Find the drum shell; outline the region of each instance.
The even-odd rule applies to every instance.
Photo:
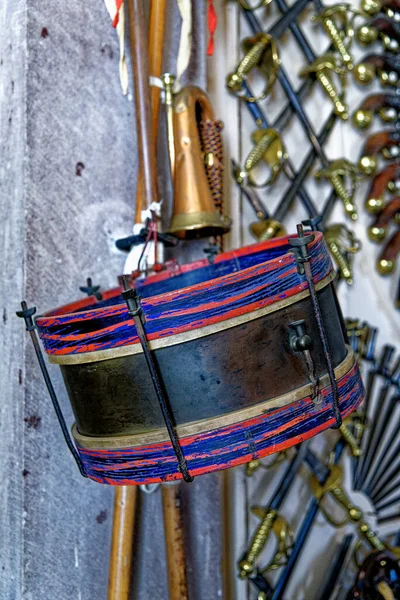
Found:
[[[289,343],[292,322],[304,319],[307,332],[313,340],[312,354],[317,378],[328,372],[310,298],[308,296],[283,308],[203,337],[199,336],[200,330],[193,332],[197,337],[180,343],[159,348],[153,351],[176,426],[208,419],[252,406],[295,390],[309,383],[307,367],[302,353],[291,350]],[[96,362],[62,365],[61,369],[74,412],[79,433],[88,436],[116,436],[151,431],[165,427],[143,352]],[[332,285],[328,284],[318,292],[318,296],[335,367],[346,357],[346,347]]]

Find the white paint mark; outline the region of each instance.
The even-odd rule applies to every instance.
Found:
[[[75,567],[78,568],[79,568],[79,561],[78,552],[78,548],[76,545],[74,548],[75,563]],[[80,595],[80,592],[79,593]]]

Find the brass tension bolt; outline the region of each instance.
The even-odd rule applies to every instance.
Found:
[[[354,67],[354,62],[349,50],[354,36],[354,31],[352,23],[353,19],[349,19],[349,13],[354,12],[350,9],[348,4],[340,3],[324,8],[320,13],[313,15],[312,20],[320,23],[331,40],[334,47],[338,52],[344,65],[351,71]],[[342,27],[338,26],[337,20],[342,22]]]
[[[275,40],[269,34],[263,33],[259,33],[253,37],[243,40],[242,47],[245,54],[234,71],[227,76],[227,84],[228,90],[238,97],[243,98],[248,102],[257,102],[267,97],[275,83],[280,62],[279,54]],[[247,96],[242,88],[249,74],[255,67],[259,68],[266,80],[266,84],[263,92],[258,97]]]
[[[354,164],[353,164],[346,159],[338,159],[331,162],[329,166],[318,171],[314,176],[318,179],[326,178],[330,181],[338,196],[341,200],[344,206],[346,214],[354,221],[358,218],[356,206],[353,201],[354,196],[358,186],[358,180],[359,174],[357,169]],[[346,179],[350,181],[350,191],[346,190],[345,183]]]
[[[314,74],[322,86],[327,96],[329,97],[333,104],[335,114],[344,120],[347,120],[349,116],[347,105],[342,101],[343,89],[345,86],[345,69],[341,66],[339,64],[335,56],[331,54],[326,54],[320,57],[319,57],[312,63],[303,68],[300,72],[300,76],[304,77],[309,75]],[[331,75],[332,73],[339,75],[342,88],[342,93],[338,92],[333,82]]]
[[[355,253],[361,249],[361,242],[356,238],[354,233],[343,223],[329,225],[325,231],[324,236],[326,242],[334,259],[341,278],[349,285],[353,285],[353,277],[352,258]]]

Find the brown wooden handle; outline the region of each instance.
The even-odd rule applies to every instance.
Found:
[[[187,587],[185,554],[184,545],[184,534],[181,509],[181,488],[180,484],[167,484],[162,486],[162,491],[165,534],[169,590],[169,600],[188,600],[188,595]]]
[[[367,25],[375,29],[381,33],[388,36],[392,39],[395,39],[398,43],[400,40],[400,29],[396,25],[393,19],[386,15],[380,14],[372,18],[367,24]]]
[[[378,198],[382,196],[385,192],[390,182],[396,182],[400,177],[400,163],[392,163],[387,167],[376,175],[373,179],[370,186],[367,196],[367,200],[371,198]]]
[[[386,93],[376,93],[368,96],[362,101],[357,110],[364,111],[371,111],[376,112],[381,109],[386,108],[393,108],[400,111],[400,98],[398,94],[394,93],[384,94]]]
[[[157,183],[156,149],[153,136],[150,103],[150,92],[148,79],[149,75],[147,51],[146,23],[144,12],[143,0],[127,0],[130,38],[131,55],[135,96],[135,103],[138,153],[139,165],[142,165],[143,172],[142,205],[143,209],[148,209],[152,202],[159,202]]]
[[[160,77],[162,70],[165,23],[166,0],[151,0],[148,43],[148,59],[149,73],[151,76]],[[160,104],[160,89],[153,85],[150,90],[151,119],[154,148],[153,153],[157,156],[157,138]],[[136,198],[136,206],[135,223],[142,223],[141,214],[143,206],[142,198],[143,198],[144,177],[143,166],[139,164],[137,189]]]
[[[400,0],[382,0],[382,8],[388,8],[394,11],[395,12],[400,12]]]
[[[116,488],[115,493],[112,538],[111,545],[109,575],[108,596],[108,600],[129,600],[133,543],[135,512],[138,488],[135,486],[122,486]]]
[[[374,156],[380,152],[385,148],[390,148],[396,146],[400,143],[400,134],[395,131],[382,131],[373,134],[367,138],[362,152],[362,156]]]
[[[377,266],[379,272],[383,275],[390,275],[394,270],[396,265],[397,257],[400,251],[400,230],[399,229],[391,238],[383,250],[381,254],[378,259]]]
[[[396,214],[400,212],[400,196],[399,196],[388,202],[384,208],[381,212],[377,217],[374,224],[375,227],[387,227]]]

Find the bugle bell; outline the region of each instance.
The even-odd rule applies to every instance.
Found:
[[[222,214],[223,175],[222,142],[220,132],[221,125],[215,119],[212,107],[207,96],[201,89],[194,86],[187,86],[174,97],[173,122],[173,129],[175,154],[172,172],[174,191],[174,207],[169,232],[183,239],[189,239],[222,235],[230,230],[231,220]]]

